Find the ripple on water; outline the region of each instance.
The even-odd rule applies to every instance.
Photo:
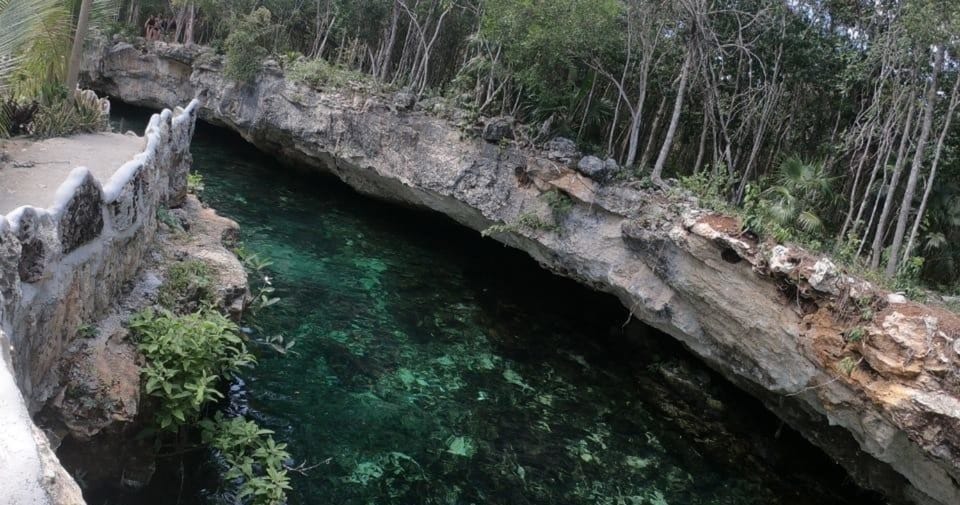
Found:
[[[283,302],[256,318],[259,335],[282,334],[297,341],[292,353],[282,357],[265,352],[241,390],[254,415],[288,444],[296,460],[319,465],[304,476],[295,476],[290,504],[511,504],[710,505],[870,503],[872,499],[846,483],[841,470],[786,428],[778,439],[779,422],[661,334],[637,323],[621,328],[627,313],[615,300],[542,272],[533,261],[434,216],[370,201],[328,179],[289,175],[281,165],[211,128],[200,127],[193,146],[195,167],[206,179],[205,201],[241,224],[245,248],[273,261],[267,273]]]

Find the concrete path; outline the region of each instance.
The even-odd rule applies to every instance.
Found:
[[[0,141],[0,150],[5,151],[10,158],[0,162],[0,215],[4,215],[25,204],[48,209],[53,204],[55,192],[73,168],[80,166],[86,166],[102,184],[106,183],[117,169],[145,148],[144,138],[132,135],[124,135],[113,133],[96,133],[49,139],[38,142],[24,139]]]

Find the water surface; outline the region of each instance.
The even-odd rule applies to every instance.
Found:
[[[280,334],[297,344],[284,356],[263,347],[259,366],[234,388],[234,405],[276,432],[275,438],[288,444],[296,462],[312,467],[305,475],[294,474],[290,504],[607,504],[742,505],[874,503],[877,499],[856,489],[838,466],[664,335],[637,322],[624,326],[628,314],[615,299],[544,272],[529,258],[434,215],[361,198],[333,179],[300,174],[255,151],[236,137],[201,124],[193,144],[195,170],[205,177],[204,201],[240,223],[245,248],[274,262],[264,273],[283,301],[247,323],[257,326],[257,338]],[[217,503],[218,489],[195,473],[178,493],[180,503]],[[157,484],[151,492],[156,503],[177,503],[157,497]]]

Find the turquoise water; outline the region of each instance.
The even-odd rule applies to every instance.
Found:
[[[263,345],[259,366],[234,386],[231,410],[242,411],[276,432],[275,438],[287,443],[296,462],[310,468],[305,475],[294,474],[290,504],[624,504],[758,504],[861,504],[877,502],[876,497],[858,491],[832,462],[661,333],[637,323],[623,326],[628,314],[615,299],[543,272],[531,259],[434,215],[376,202],[351,192],[333,179],[298,174],[219,130],[200,126],[194,144],[195,170],[205,177],[204,201],[241,224],[245,248],[274,262],[264,273],[282,301],[249,321],[256,339],[279,334],[296,345],[284,356]],[[176,497],[162,476],[148,492],[153,503],[217,503],[218,485],[206,478],[214,464],[194,458],[191,471],[178,472],[180,462],[165,462],[167,473],[186,474]]]

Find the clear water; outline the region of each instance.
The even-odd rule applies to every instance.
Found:
[[[635,322],[624,327],[627,313],[615,299],[543,272],[532,260],[435,215],[376,202],[351,192],[335,180],[299,174],[249,147],[237,138],[209,127],[199,127],[194,143],[195,170],[205,177],[204,201],[240,223],[246,248],[274,261],[267,274],[283,301],[255,319],[261,335],[281,334],[297,343],[285,357],[264,348],[259,366],[234,387],[234,400],[288,444],[295,459],[314,467],[305,475],[294,474],[290,504],[637,504],[836,504],[876,502],[876,497],[858,491],[832,462],[662,334]],[[204,457],[187,462],[164,462],[156,484],[146,491],[150,503],[216,503],[216,484],[203,477],[215,466]],[[113,496],[108,503],[146,503],[145,498]]]

